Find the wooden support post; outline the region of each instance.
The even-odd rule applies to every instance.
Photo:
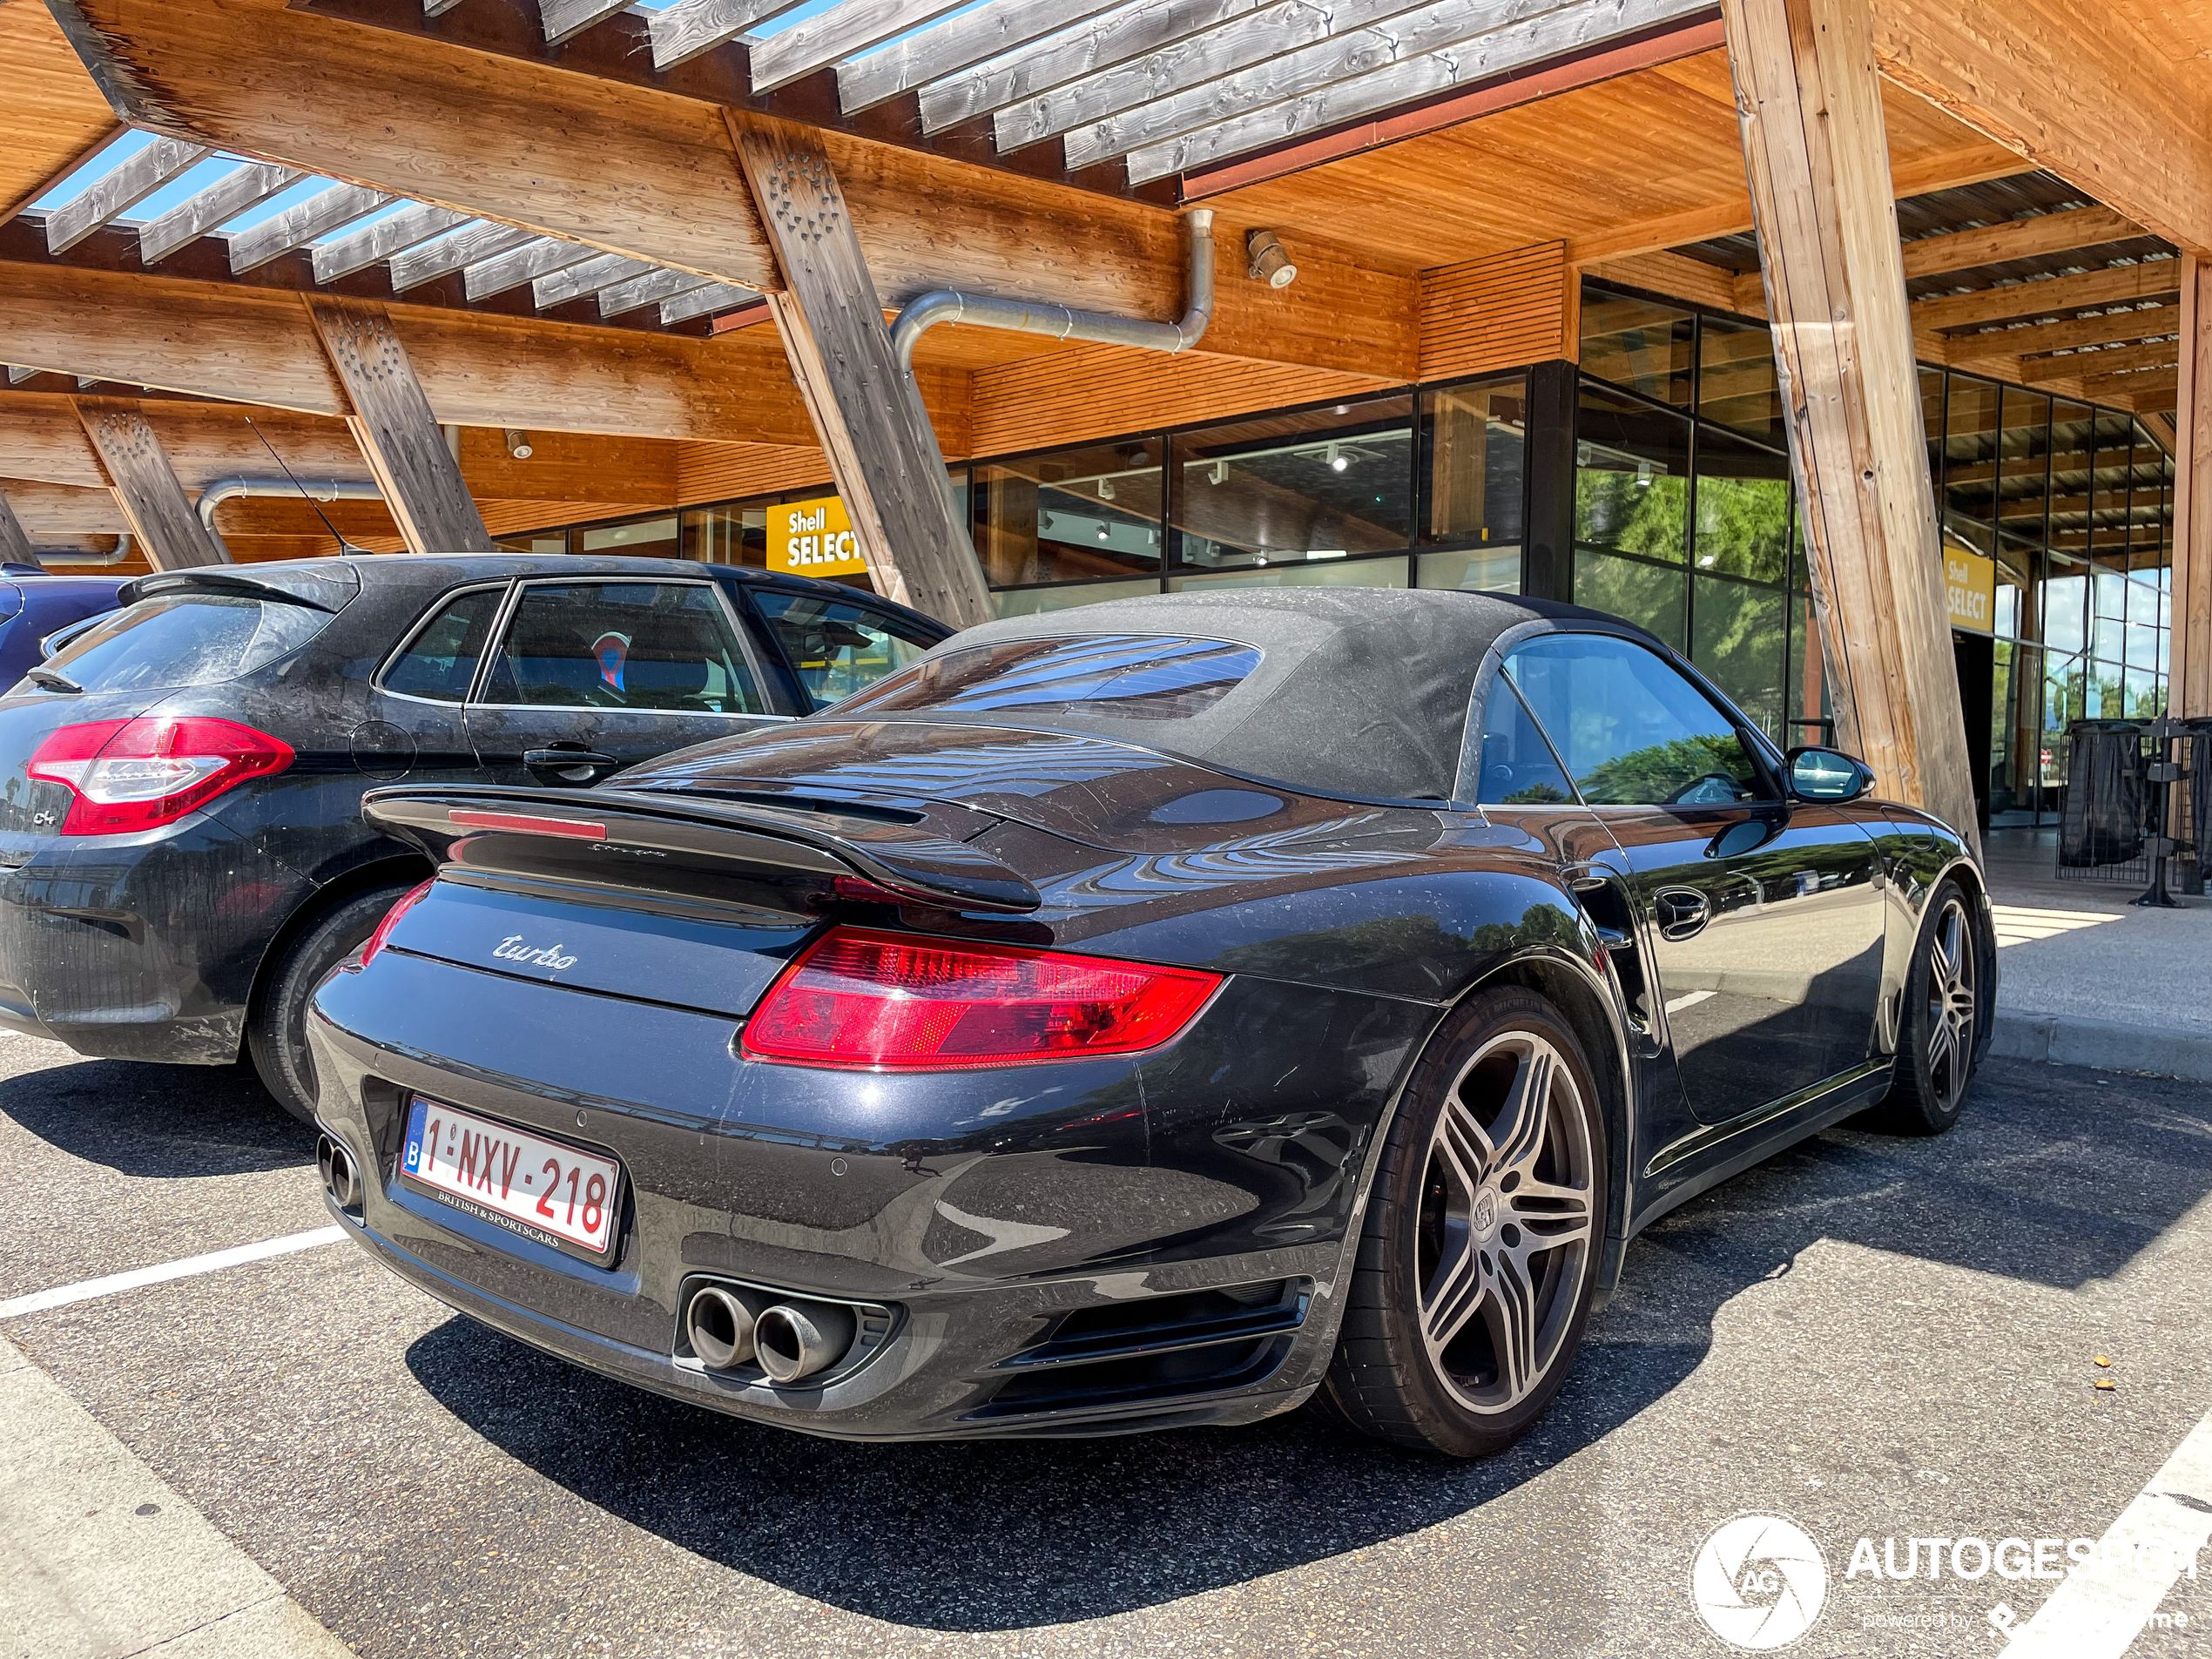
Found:
[[[408,355],[382,307],[373,304],[314,296],[307,302],[327,354],[353,409],[346,418],[410,551],[440,553],[489,552],[496,550]]]
[[[115,400],[75,399],[76,410],[125,517],[154,570],[166,570],[224,563],[228,561],[200,522],[154,430],[134,403]]]
[[[2187,254],[2182,260],[2180,383],[2177,406],[2168,712],[2181,718],[2212,718],[2212,260]]]
[[[1874,767],[1883,795],[1933,812],[1979,852],[1977,816],[1947,608],[1878,73],[1870,37],[1869,0],[1723,0],[1723,17],[1777,366],[1790,421],[1789,442],[1841,743]]]
[[[968,529],[957,510],[940,447],[917,389],[898,364],[877,291],[861,251],[844,197],[818,132],[793,124],[728,112],[732,138],[788,290],[768,297],[795,380],[820,437],[872,581],[879,591],[961,629],[989,619],[995,612]]]
[[[0,561],[37,565],[37,560],[28,536],[17,516],[3,491],[0,491]]]

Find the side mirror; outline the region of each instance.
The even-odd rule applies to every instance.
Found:
[[[1831,749],[1816,746],[1791,749],[1785,759],[1788,789],[1793,797],[1808,802],[1832,804],[1850,802],[1867,793],[1876,779],[1871,769],[1857,759]]]

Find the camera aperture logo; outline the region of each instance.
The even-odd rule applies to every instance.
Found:
[[[1829,1570],[1814,1540],[1791,1521],[1772,1515],[1744,1514],[1725,1522],[1707,1537],[1693,1561],[1690,1585],[1692,1602],[1709,1629],[1730,1645],[1748,1650],[1771,1650],[1785,1647],[1806,1633],[1817,1620],[1827,1598]]]

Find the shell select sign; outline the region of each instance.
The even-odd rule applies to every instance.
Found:
[[[840,498],[833,496],[775,506],[768,509],[767,561],[770,570],[822,578],[865,573],[867,569]]]
[[[1996,564],[1993,560],[1951,544],[1943,550],[1948,619],[1953,627],[1985,633],[1993,633]]]

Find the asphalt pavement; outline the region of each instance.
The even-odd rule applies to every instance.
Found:
[[[1994,1060],[1952,1135],[1919,1142],[1838,1129],[1682,1208],[1631,1247],[1627,1276],[1552,1413],[1514,1453],[1472,1467],[1425,1460],[1339,1435],[1309,1418],[1103,1441],[877,1447],[830,1443],[728,1420],[595,1378],[448,1314],[341,1241],[1,1318],[0,1333],[56,1386],[115,1446],[273,1585],[361,1656],[826,1659],[831,1656],[1728,1655],[1693,1601],[1692,1561],[1714,1528],[1747,1511],[1794,1521],[1824,1559],[1818,1615],[1792,1655],[1993,1655],[2033,1621],[2059,1581],[1954,1573],[1953,1541],[2056,1540],[2100,1540],[2133,1503],[2192,1526],[2212,1502],[2175,1460],[2212,1408],[2205,1289],[2212,1272],[2212,1089],[2195,1084]],[[323,1227],[309,1133],[282,1116],[244,1074],[83,1062],[52,1044],[0,1037],[0,1301]],[[2101,1649],[2067,1639],[2067,1653],[2212,1654],[2212,1549]],[[0,1654],[57,1652],[31,1640],[21,1579],[0,1584]],[[0,1516],[8,1561],[39,1554],[21,1503]],[[0,1395],[0,1440],[43,1434]],[[1912,1579],[1865,1569],[1885,1547]]]

